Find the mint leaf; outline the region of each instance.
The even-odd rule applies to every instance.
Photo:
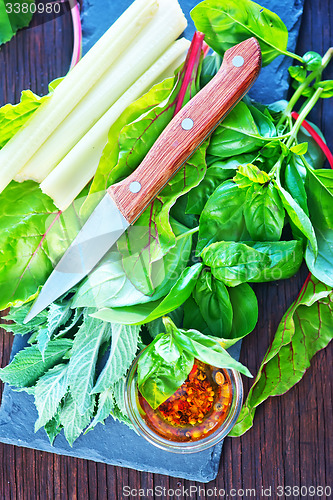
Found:
[[[72,446],[75,440],[79,437],[83,430],[87,427],[90,422],[93,412],[95,401],[93,400],[91,407],[86,411],[84,415],[80,414],[78,407],[72,396],[69,393],[65,398],[63,406],[59,412],[59,418],[60,422],[64,429],[65,436],[70,445]]]
[[[138,341],[139,339],[140,326],[132,325],[128,325],[100,322],[104,324],[108,325],[112,331],[111,349],[106,363],[93,389],[93,393],[102,392],[109,388],[118,381],[120,377],[124,376],[129,368],[136,354]]]
[[[113,393],[112,389],[107,389],[99,394],[98,405],[96,414],[94,418],[85,432],[86,433],[94,429],[97,424],[100,423],[104,424],[105,419],[109,416],[114,408],[114,402]]]
[[[45,352],[44,361],[37,345],[33,345],[25,348],[17,353],[11,363],[3,369],[0,369],[0,379],[4,382],[17,387],[28,387],[34,385],[39,378],[48,370],[57,364],[71,347],[73,341],[69,339],[58,339],[50,342]]]
[[[77,408],[82,416],[91,408],[92,400],[91,392],[94,384],[96,365],[100,348],[102,344],[110,339],[112,326],[108,323],[96,319],[86,315],[83,323],[79,329],[75,336],[69,364],[69,369],[68,376],[71,393],[76,403]]]
[[[37,382],[34,394],[35,396],[35,404],[38,411],[39,417],[35,424],[35,433],[41,427],[46,425],[56,415],[57,409],[62,399],[66,395],[68,384],[68,364],[59,364],[47,371]]]

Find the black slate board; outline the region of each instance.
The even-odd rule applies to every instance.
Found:
[[[89,2],[84,2],[84,8],[82,16],[83,36],[83,53],[85,53],[104,33],[108,28],[124,11],[132,2],[132,0],[123,0],[119,1],[111,0],[100,2],[100,0],[89,0]],[[289,86],[287,67],[292,64],[292,60],[288,57],[279,56],[267,67],[263,68],[257,81],[252,88],[250,92],[250,96],[257,101],[263,103],[269,103],[281,99],[286,99]],[[258,3],[279,15],[288,28],[289,33],[288,50],[293,51],[295,50],[303,8],[304,0],[264,0]],[[195,31],[195,26],[190,16],[190,12],[194,6],[198,4],[200,0],[178,0],[188,21],[188,25],[183,35],[188,39],[191,40]]]
[[[3,395],[0,411],[0,442],[16,445],[59,454],[72,456],[109,464],[126,467],[198,481],[205,482],[213,480],[217,475],[222,447],[222,443],[202,452],[187,455],[175,454],[158,449],[146,441],[125,425],[108,417],[105,427],[99,423],[94,430],[79,437],[71,448],[64,436],[63,432],[57,437],[53,446],[51,446],[44,430],[40,429],[37,433],[34,433],[34,423],[37,418],[37,412],[34,405],[34,398],[24,392],[16,392],[6,384]],[[26,345],[26,338],[17,336],[14,341],[12,352],[12,357]],[[240,348],[240,342],[229,350],[231,355],[239,360]]]
[[[56,439],[52,448],[43,429],[34,434],[34,423],[37,418],[37,414],[32,397],[23,392],[16,392],[6,385],[4,390],[0,412],[0,442],[65,455],[92,460],[99,462],[167,475],[202,482],[209,482],[215,478],[218,471],[222,447],[222,443],[202,452],[185,456],[162,451],[148,443],[124,425],[109,418],[105,426],[99,425],[91,432],[77,440],[72,448],[68,444],[62,432]],[[132,1],[124,0],[120,2],[109,1],[89,0],[83,13],[84,51],[85,53]],[[263,69],[257,82],[251,90],[251,97],[261,102],[270,102],[287,97],[288,81],[286,69],[291,62],[279,56],[269,67]],[[304,0],[265,0],[262,4],[280,15],[290,31],[288,49],[295,49]],[[190,10],[199,2],[193,0],[179,0],[189,22],[185,35],[188,39],[192,38],[195,29],[189,15]],[[25,338],[16,337],[13,345],[12,356],[25,345]],[[239,358],[240,343],[229,351],[234,357]]]

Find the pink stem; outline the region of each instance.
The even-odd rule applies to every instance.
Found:
[[[330,165],[333,170],[333,156],[327,145],[325,143],[321,138],[317,132],[311,126],[305,119],[302,123],[302,127],[309,132],[320,148],[321,148],[327,159],[330,164]],[[295,120],[299,117],[299,114],[295,112],[290,113]]]
[[[188,86],[191,81],[193,71],[194,67],[198,64],[201,54],[204,36],[204,34],[200,32],[195,32],[187,56],[185,63],[185,73],[184,77],[178,96],[175,110],[174,115],[178,113],[182,107]]]
[[[82,28],[80,14],[79,4],[76,0],[75,5],[71,8],[71,12],[73,24],[73,33],[74,37],[73,50],[72,58],[70,68],[70,70],[78,63],[81,58],[82,50]]]
[[[209,45],[204,41],[203,40],[203,45],[202,49],[203,47],[204,57],[206,57],[207,56],[210,49]]]

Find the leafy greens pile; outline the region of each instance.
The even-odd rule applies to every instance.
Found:
[[[191,79],[182,67],[173,78],[164,80],[126,109],[110,130],[109,139],[92,182],[75,204],[63,213],[57,211],[52,202],[34,183],[10,184],[0,196],[2,241],[0,251],[0,308],[14,306],[6,319],[14,321],[6,329],[20,335],[29,334],[28,344],[0,374],[2,380],[34,395],[39,415],[36,428],[44,427],[52,442],[62,428],[71,445],[84,429],[90,430],[110,414],[128,424],[123,397],[125,376],[138,350],[154,341],[146,352],[142,383],[151,388],[157,379],[159,392],[145,391],[153,406],[170,395],[170,386],[159,373],[166,369],[165,363],[155,364],[159,351],[180,369],[171,389],[178,388],[191,370],[194,356],[204,352],[222,364],[227,362],[249,376],[248,370],[234,360],[218,355],[254,329],[258,316],[257,298],[250,284],[288,278],[296,274],[304,258],[311,273],[301,293],[283,318],[232,433],[238,436],[252,426],[255,408],[268,397],[285,392],[301,378],[313,355],[331,341],[333,328],[332,300],[333,296],[333,170],[323,169],[323,156],[315,141],[305,135],[300,126],[318,99],[333,96],[333,82],[322,80],[322,74],[333,54],[331,48],[323,57],[311,51],[301,57],[287,51],[288,31],[277,15],[248,0],[206,0],[193,9],[191,14],[196,26],[216,53],[203,59],[197,56],[192,59]],[[261,46],[264,66],[280,55],[287,55],[298,62],[289,69],[295,91],[290,100],[263,105],[244,98],[192,156],[140,217],[84,281],[25,326],[23,320],[30,306],[29,301],[36,296],[58,258],[62,255],[107,188],[135,170],[161,132],[173,117],[181,87],[186,87],[185,103],[217,73],[225,50],[251,36],[256,36]],[[33,112],[36,98],[26,93],[18,106],[0,109],[0,145],[19,128],[26,105]],[[303,97],[298,119],[294,121],[291,113]],[[174,323],[165,321],[167,332],[161,318],[170,315]]]

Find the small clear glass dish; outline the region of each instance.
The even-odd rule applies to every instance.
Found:
[[[194,360],[203,366],[211,383],[210,387],[211,395],[214,394],[214,400],[210,409],[201,420],[197,420],[194,425],[182,422],[182,425],[172,425],[166,417],[167,413],[161,409],[169,407],[162,404],[154,411],[140,393],[137,384],[137,367],[142,351],[133,362],[128,374],[125,387],[125,404],[128,415],[136,431],[150,443],[166,451],[177,453],[190,453],[199,452],[215,445],[223,439],[229,433],[236,422],[242,406],[243,398],[243,386],[240,374],[234,369],[221,369]],[[185,403],[191,399],[187,399],[188,393],[182,398]],[[176,394],[166,401],[174,401]],[[184,383],[180,391],[187,387]],[[183,414],[179,411],[177,418]],[[203,372],[198,372],[202,377]],[[172,418],[176,413],[171,413]]]

